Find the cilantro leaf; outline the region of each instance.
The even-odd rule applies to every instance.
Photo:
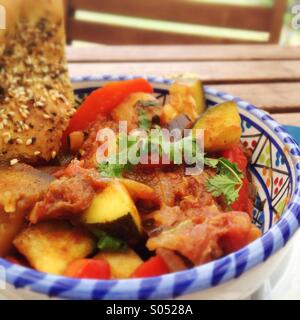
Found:
[[[217,174],[207,180],[205,185],[207,189],[213,196],[217,197],[223,195],[228,206],[238,199],[239,193],[243,183],[243,176],[242,172],[238,169],[236,165],[225,158],[214,159],[212,158],[205,158],[204,161],[205,165],[217,169]]]
[[[100,172],[101,176],[107,178],[121,178],[124,171],[130,171],[131,169],[131,165],[129,164],[109,163],[109,160],[108,159],[107,161],[100,163],[97,168]]]
[[[99,230],[98,229],[95,233],[96,236],[98,237],[97,248],[102,251],[108,251],[112,252],[121,251],[126,251],[128,248],[127,244],[123,241],[106,233],[106,232]]]
[[[148,118],[147,114],[146,114],[145,110],[141,109],[139,111],[139,118],[138,116],[139,123],[139,127],[142,129],[147,130],[151,128],[151,122]]]
[[[154,100],[139,100],[137,101],[137,105],[138,105],[142,107],[156,107],[160,105],[158,101]]]
[[[233,180],[229,177],[226,175],[217,175],[207,180],[206,185],[207,190],[215,197],[219,196],[224,195],[227,205],[229,205],[235,201],[238,197],[238,192],[236,188],[237,184],[235,180]]]
[[[204,160],[204,164],[212,168],[217,168],[218,162],[219,164],[219,159],[209,158],[205,158]]]

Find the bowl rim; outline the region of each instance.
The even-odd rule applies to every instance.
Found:
[[[299,227],[300,221],[300,188],[297,187],[296,183],[300,181],[300,149],[297,143],[282,126],[266,113],[252,104],[234,96],[209,87],[205,87],[205,93],[218,98],[235,101],[239,107],[246,110],[265,124],[280,140],[289,151],[286,155],[290,157],[295,175],[295,185],[291,198],[279,221],[273,226],[260,238],[239,250],[226,256],[203,265],[186,270],[157,277],[137,279],[107,280],[97,280],[77,279],[43,273],[29,268],[13,264],[0,257],[0,266],[4,268],[6,281],[16,288],[26,288],[39,293],[69,299],[124,299],[171,298],[213,287],[217,285],[238,277],[250,269],[263,262],[284,246]],[[154,85],[170,85],[173,79],[155,76],[131,75],[101,75],[99,76],[80,76],[71,78],[72,84],[84,82],[101,82],[127,80],[142,77]]]

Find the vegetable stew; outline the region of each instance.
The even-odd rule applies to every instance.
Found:
[[[260,236],[261,232],[252,222],[252,215],[255,190],[248,168],[250,153],[240,142],[241,134],[241,122],[236,103],[227,102],[207,109],[202,83],[197,80],[176,81],[171,85],[169,98],[164,106],[156,97],[151,86],[144,78],[107,84],[91,93],[83,102],[71,119],[61,141],[61,150],[52,162],[34,167],[20,163],[0,167],[0,255],[16,263],[32,267],[39,271],[79,278],[114,279],[157,276],[190,268],[212,261],[241,248]],[[167,140],[164,133],[174,129],[182,135]],[[129,135],[120,130],[120,124],[125,125]],[[133,154],[138,161],[128,161]],[[105,139],[100,135],[109,132]],[[185,153],[191,156],[183,159]],[[199,130],[205,137],[198,134]]]

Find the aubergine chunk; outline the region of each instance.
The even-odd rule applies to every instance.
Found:
[[[14,166],[0,166],[0,256],[6,255],[11,247],[13,239],[20,231],[23,225],[26,216],[31,210],[37,201],[41,199],[43,195],[46,191],[50,183],[55,178],[48,174],[35,169],[28,165],[22,164],[18,164]]]

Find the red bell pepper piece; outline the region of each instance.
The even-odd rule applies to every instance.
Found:
[[[169,273],[170,272],[167,265],[166,264],[163,259],[159,256],[157,256],[150,258],[150,259],[139,266],[132,275],[133,278],[137,278],[150,277],[158,276]]]
[[[252,202],[249,198],[248,191],[249,182],[247,178],[247,164],[248,162],[246,157],[244,153],[240,147],[236,146],[232,148],[221,152],[221,156],[236,164],[239,170],[241,170],[244,176],[243,180],[243,184],[239,192],[239,196],[237,200],[233,203],[232,202],[231,207],[233,210],[246,212],[252,217],[253,206]]]
[[[110,279],[111,277],[111,272],[109,264],[104,260],[100,259],[94,260],[96,259],[78,259],[71,263],[67,268],[64,273],[65,276],[70,277],[76,278],[93,279]]]
[[[98,115],[107,115],[117,106],[128,96],[133,93],[140,92],[153,93],[153,89],[150,83],[141,77],[137,79],[129,80],[125,81],[113,82],[109,83],[102,87],[92,92],[85,100],[71,119],[68,127],[64,133],[62,140],[63,146],[66,146],[67,136],[74,131],[82,131],[86,129],[90,123],[96,119]]]

